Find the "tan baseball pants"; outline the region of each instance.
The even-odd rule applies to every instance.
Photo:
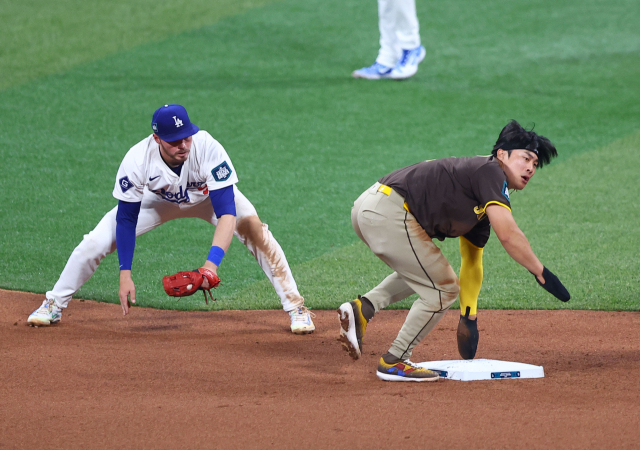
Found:
[[[459,292],[459,281],[454,271],[442,253],[409,211],[403,198],[389,187],[376,183],[366,191],[355,201],[351,216],[354,229],[358,235],[380,259],[395,271],[372,290],[363,295],[374,305],[376,312],[415,293],[421,297],[414,302],[398,335],[389,350],[391,354],[403,360],[409,359],[413,349],[437,324],[457,297]]]

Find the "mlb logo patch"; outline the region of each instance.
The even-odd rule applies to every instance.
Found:
[[[211,172],[216,182],[220,182],[225,181],[231,176],[232,171],[226,161],[219,165],[214,168]]]
[[[510,202],[509,192],[508,188],[507,181],[504,181],[503,187],[503,191],[502,193],[505,198]]]
[[[130,181],[127,176],[125,176],[119,180],[119,185],[123,193],[124,193],[134,185],[130,182]]]
[[[153,122],[155,123],[152,123],[152,128],[155,134],[156,133],[158,132],[158,127],[157,123]]]

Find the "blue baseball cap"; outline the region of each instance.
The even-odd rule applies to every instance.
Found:
[[[183,106],[175,104],[162,106],[154,112],[152,120],[152,127],[153,131],[158,137],[164,141],[169,142],[177,141],[193,135],[197,133],[199,129],[196,125],[191,123],[186,110]]]

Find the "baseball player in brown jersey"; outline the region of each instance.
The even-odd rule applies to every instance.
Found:
[[[381,356],[376,375],[386,381],[436,381],[437,373],[416,366],[409,360],[413,349],[436,325],[459,295],[461,312],[457,335],[460,354],[465,360],[475,357],[478,339],[477,322],[477,301],[483,277],[482,254],[492,228],[508,254],[533,274],[540,285],[563,302],[571,297],[558,278],[539,261],[522,231],[518,227],[511,213],[509,190],[522,190],[538,169],[558,155],[555,148],[547,138],[525,130],[515,121],[510,121],[502,130],[490,156],[451,158],[427,161],[397,170],[383,177],[356,200],[352,212],[352,224],[357,234],[394,272],[372,290],[353,301],[342,304],[338,310],[341,327],[339,340],[354,359],[358,359],[362,351],[362,341],[368,321],[380,310],[415,293],[420,296],[412,306],[398,335],[387,353]],[[459,279],[433,240],[459,237],[462,260]]]

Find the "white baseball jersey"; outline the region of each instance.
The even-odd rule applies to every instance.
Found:
[[[125,156],[118,170],[113,195],[116,199],[128,202],[141,202],[145,187],[163,200],[182,206],[189,206],[207,199],[209,190],[216,190],[238,183],[237,175],[230,159],[222,145],[207,132],[201,130],[193,136],[190,153],[181,170],[180,176],[176,175],[161,157],[159,145],[151,135],[132,147]]]

